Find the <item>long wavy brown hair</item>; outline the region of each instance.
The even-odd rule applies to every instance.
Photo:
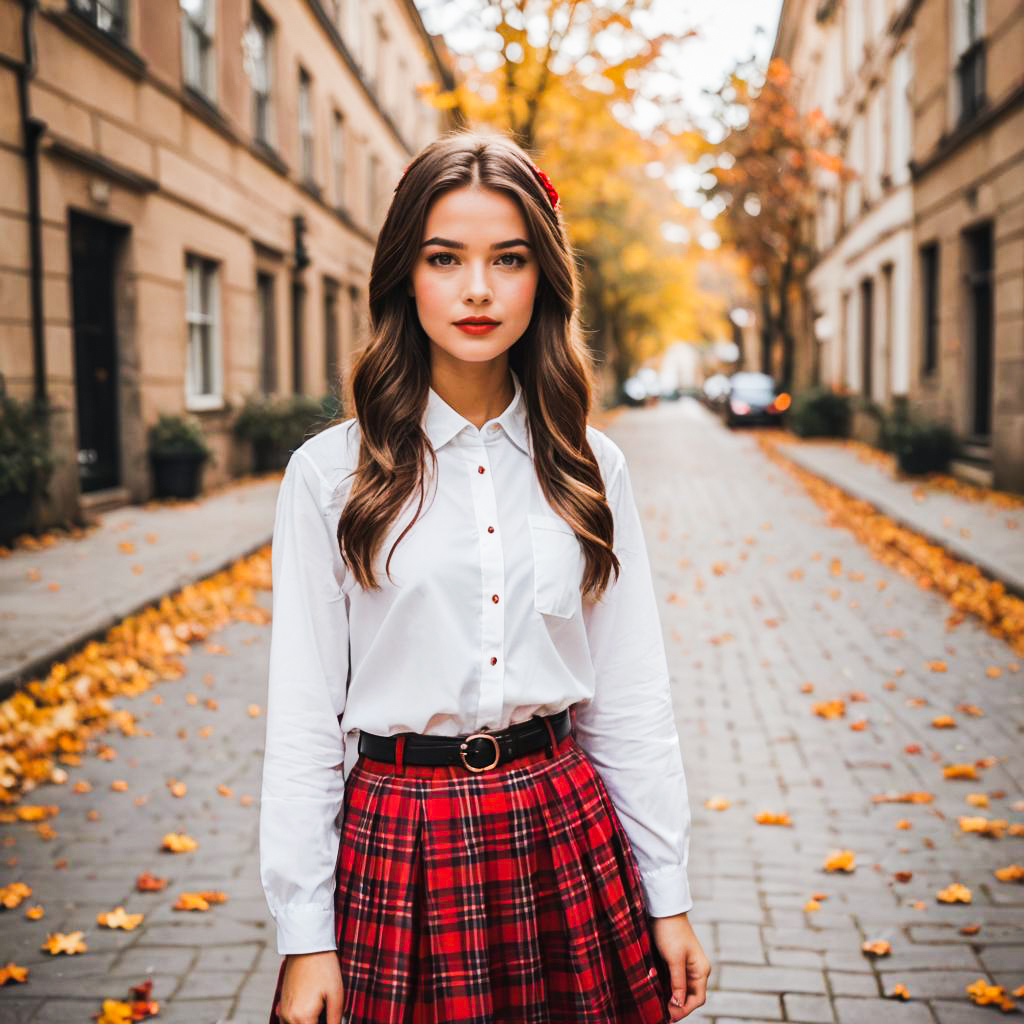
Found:
[[[384,570],[389,573],[391,554],[421,512],[426,495],[426,461],[429,456],[436,472],[436,456],[421,425],[431,383],[429,340],[421,325],[408,286],[432,203],[446,191],[473,184],[504,192],[518,202],[525,218],[540,269],[532,316],[526,331],[508,350],[509,365],[520,376],[538,480],[548,503],[571,525],[584,548],[586,564],[581,589],[596,598],[603,592],[613,568],[618,576],[619,562],[613,551],[613,519],[597,460],[585,435],[593,388],[592,367],[578,320],[579,279],[566,230],[526,152],[504,134],[461,130],[444,134],[425,147],[408,166],[395,191],[378,238],[369,280],[369,337],[352,365],[350,380],[351,403],[360,431],[359,456],[353,484],[337,529],[340,553],[363,589],[379,589],[371,564],[394,519],[418,489],[417,512],[393,545]]]

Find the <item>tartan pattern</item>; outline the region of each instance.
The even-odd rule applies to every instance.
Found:
[[[571,732],[551,755],[545,748],[478,775],[457,766],[391,765],[359,756],[346,783],[335,902],[338,948],[344,989],[343,1020],[351,1024],[666,1024],[671,986],[667,967],[655,947],[635,857],[599,774]],[[279,1024],[276,1012],[284,966],[283,960],[269,1024]]]

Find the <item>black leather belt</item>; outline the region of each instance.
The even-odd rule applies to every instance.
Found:
[[[534,716],[526,721],[492,733],[486,729],[469,735],[452,737],[413,733],[402,733],[386,737],[360,731],[358,752],[374,760],[395,763],[398,736],[404,736],[403,762],[412,764],[439,765],[461,764],[471,771],[480,772],[493,769],[520,756],[551,745],[551,737],[545,722],[549,723],[557,742],[568,736],[572,726],[570,708],[550,716]]]

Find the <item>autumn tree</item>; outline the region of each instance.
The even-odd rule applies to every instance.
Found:
[[[675,66],[689,31],[648,35],[641,29],[653,0],[626,0],[613,11],[599,3],[580,0],[464,0],[465,16],[481,28],[484,43],[462,59],[461,79],[451,92],[425,85],[424,92],[434,105],[454,111],[457,123],[507,132],[538,160],[559,191],[584,284],[583,318],[591,347],[610,370],[614,384],[621,384],[639,360],[679,337],[712,336],[720,330],[721,303],[698,290],[696,270],[701,258],[715,258],[666,236],[663,225],[675,225],[677,238],[696,218],[666,183],[663,172],[684,121],[670,96],[660,101],[661,124],[643,134],[632,125],[647,73]],[[424,16],[429,20],[431,4],[424,4]]]
[[[759,302],[762,337],[762,365],[768,372],[777,366],[783,387],[793,387],[796,310],[802,301],[815,252],[813,229],[821,191],[851,174],[837,153],[839,139],[819,108],[801,114],[796,99],[798,84],[786,63],[776,57],[763,71],[750,61],[738,65],[712,97],[721,139],[706,142],[702,162],[701,188],[708,200],[719,207],[725,238],[745,257]]]

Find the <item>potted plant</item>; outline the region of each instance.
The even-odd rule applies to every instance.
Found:
[[[958,445],[956,437],[952,429],[944,423],[928,420],[913,414],[905,400],[895,402],[892,414],[884,420],[881,435],[882,447],[895,455],[899,469],[905,474],[916,475],[946,471],[949,461],[958,454]]]
[[[148,452],[153,472],[155,497],[193,498],[199,493],[201,471],[206,461],[213,458],[213,453],[205,441],[199,421],[193,416],[187,415],[161,414],[156,423],[148,429]]]
[[[22,401],[8,395],[0,388],[0,541],[7,542],[27,529],[33,499],[36,494],[48,496],[48,484],[56,464],[51,447],[49,433],[49,418],[52,408],[46,400],[40,403],[32,399]]]
[[[802,437],[847,437],[851,413],[849,396],[823,387],[814,386],[805,390],[795,397],[787,419],[787,426],[796,435]]]
[[[278,401],[266,395],[249,395],[235,420],[232,429],[235,436],[252,444],[254,473],[263,473],[281,467],[283,458],[283,405]]]

